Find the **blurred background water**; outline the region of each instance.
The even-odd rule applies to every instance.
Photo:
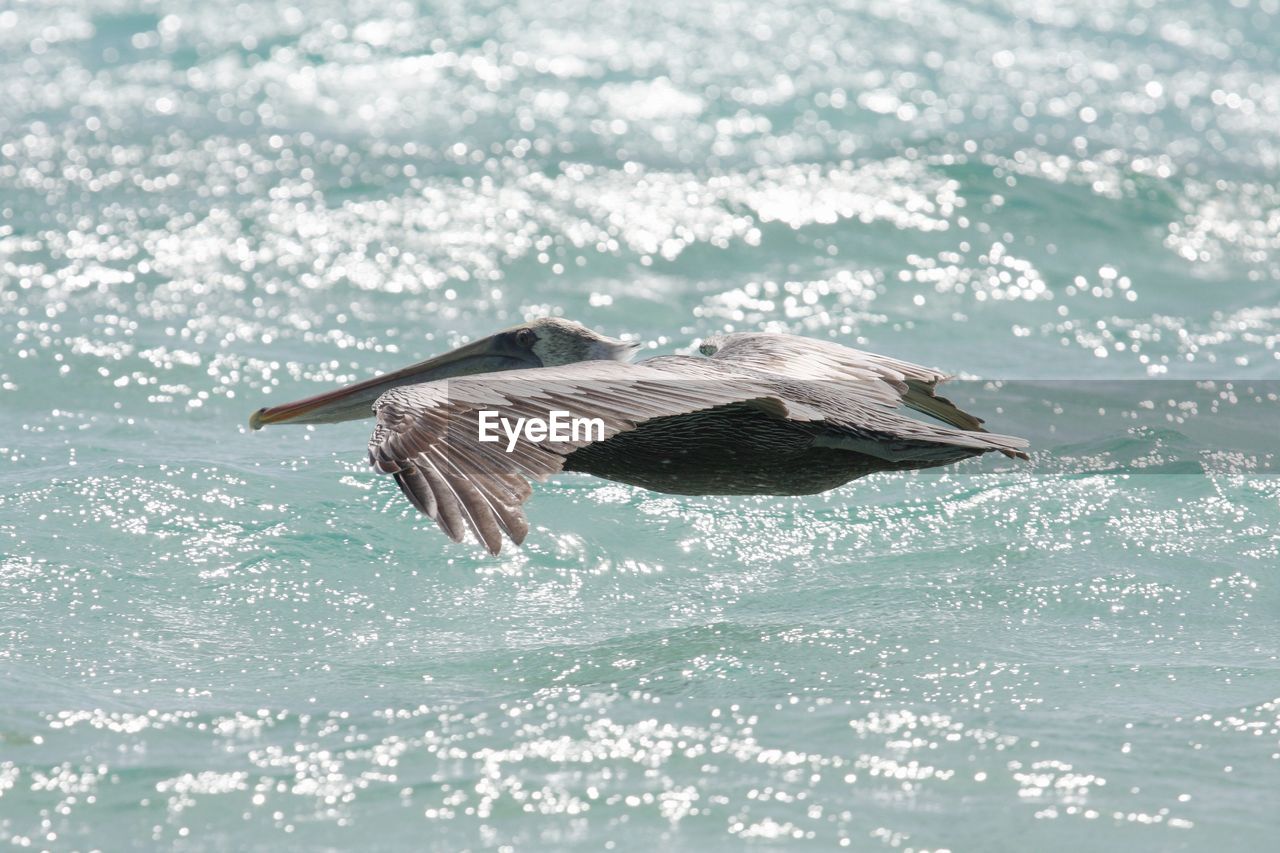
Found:
[[[1275,844],[1280,784],[1280,486],[1271,469],[1280,337],[1280,2],[1273,0],[710,2],[12,2],[0,3],[0,840],[28,848],[725,849],[803,845],[909,850],[1255,850]],[[1036,439],[1034,464],[874,478],[813,498],[676,498],[565,474],[534,493],[527,547],[499,559],[448,541],[363,463],[368,423],[247,434],[250,410],[378,372],[546,311],[679,352],[714,330],[772,328],[831,338],[977,377],[1029,380],[1118,380],[1055,397],[1053,385],[971,386],[992,426]],[[1059,441],[1053,429],[1122,403],[1148,415]],[[1153,381],[1216,379],[1201,407]],[[1252,436],[1240,447],[1214,438],[1234,429]]]

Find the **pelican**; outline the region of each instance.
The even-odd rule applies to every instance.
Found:
[[[935,392],[947,376],[936,370],[820,340],[783,334],[731,333],[704,339],[697,356],[665,355],[629,363],[639,345],[606,337],[578,323],[551,317],[532,320],[403,369],[308,398],[256,411],[249,420],[252,430],[275,424],[317,424],[376,417],[368,454],[373,469],[392,476],[411,503],[458,543],[469,530],[492,555],[500,554],[504,535],[519,546],[530,529],[522,506],[532,494],[530,480],[543,481],[558,471],[582,472],[660,492],[690,495],[803,495],[826,491],[868,474],[945,465],[993,451],[1026,460],[1026,439],[986,432],[981,421]],[[560,412],[599,427],[557,435],[545,429],[512,432],[508,426],[553,418]],[[499,420],[509,428],[500,441],[484,431]]]

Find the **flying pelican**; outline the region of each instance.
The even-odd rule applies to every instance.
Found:
[[[638,345],[606,337],[579,324],[558,318],[539,318],[401,370],[301,400],[256,411],[249,420],[252,430],[275,424],[318,424],[376,416],[368,457],[375,470],[392,475],[408,499],[456,542],[469,529],[491,554],[500,554],[503,533],[519,546],[529,530],[522,506],[531,494],[530,480],[544,481],[557,471],[577,471],[670,494],[817,494],[874,472],[941,466],[994,451],[1026,460],[1027,440],[985,432],[981,421],[934,392],[948,376],[931,369],[824,341],[782,334],[734,333],[711,337],[700,345],[701,356],[660,356],[628,364]],[[556,435],[544,426],[557,412],[598,427]],[[510,431],[510,426],[541,418],[543,430]],[[507,435],[484,432],[504,422]],[[935,419],[917,421],[904,407]]]

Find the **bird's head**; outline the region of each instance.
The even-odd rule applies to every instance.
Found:
[[[517,342],[527,347],[541,366],[555,366],[584,361],[603,360],[628,361],[638,348],[639,344],[610,338],[573,321],[552,317],[542,317],[515,327],[504,333],[514,335]]]
[[[283,405],[259,409],[250,417],[250,427],[256,430],[268,425],[284,423],[305,424],[332,423],[372,416],[372,405],[379,396],[394,387],[499,371],[555,366],[590,360],[628,360],[638,348],[637,344],[609,338],[575,322],[553,317],[542,317],[512,327],[427,360],[378,377]]]

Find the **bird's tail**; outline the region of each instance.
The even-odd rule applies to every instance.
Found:
[[[943,423],[968,433],[981,433],[979,444],[991,450],[998,451],[1008,457],[1028,460],[1029,456],[1024,450],[1030,443],[1022,438],[991,433],[985,429],[983,420],[959,408],[948,398],[937,395],[935,389],[940,380],[930,381],[907,379],[906,383],[907,389],[902,398],[903,403],[910,409],[929,416]]]

